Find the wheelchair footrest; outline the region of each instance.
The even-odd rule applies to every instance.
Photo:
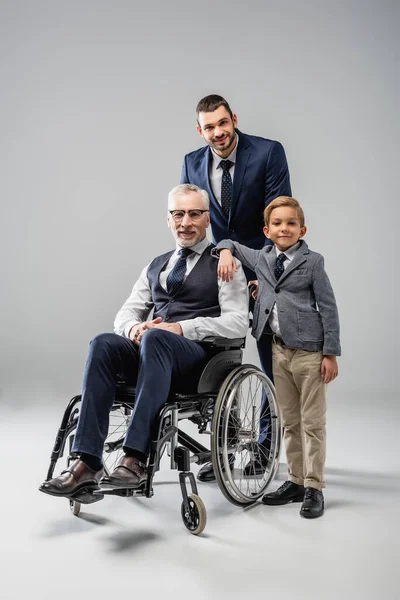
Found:
[[[94,495],[101,495],[103,498],[105,495],[110,496],[130,497],[137,496],[142,496],[146,495],[146,490],[145,486],[138,489],[126,488],[102,488],[93,492]]]
[[[70,500],[78,502],[82,504],[91,504],[99,501],[103,499],[104,495],[100,490],[81,490],[76,495],[70,496]]]

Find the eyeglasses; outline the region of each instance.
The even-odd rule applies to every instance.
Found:
[[[183,220],[185,214],[189,214],[188,215],[191,221],[198,221],[202,217],[203,213],[208,212],[209,212],[208,209],[195,209],[191,210],[170,210],[169,213],[171,214],[172,218],[175,222],[179,222]]]

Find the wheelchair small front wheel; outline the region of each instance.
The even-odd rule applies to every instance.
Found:
[[[204,503],[200,497],[196,494],[192,494],[188,497],[189,509],[187,512],[183,501],[181,507],[181,513],[183,522],[186,528],[194,535],[198,535],[203,532],[207,521],[207,515]]]
[[[80,512],[81,508],[81,503],[77,501],[70,499],[69,502],[69,506],[71,511],[74,516],[78,516]]]

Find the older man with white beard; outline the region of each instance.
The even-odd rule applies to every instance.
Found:
[[[153,420],[167,400],[171,387],[176,381],[195,384],[208,358],[207,347],[200,342],[210,336],[233,338],[245,337],[248,329],[248,296],[246,279],[240,265],[238,273],[229,284],[218,279],[217,272],[218,261],[210,254],[214,246],[206,238],[206,230],[210,225],[208,193],[192,184],[182,184],[173,189],[168,196],[168,224],[176,241],[176,249],[157,257],[144,268],[129,297],[116,316],[113,333],[100,334],[91,341],[83,382],[81,409],[72,451],[80,456],[58,477],[43,483],[39,490],[50,495],[70,497],[83,488],[112,487],[139,489],[146,481],[146,466]],[[135,406],[123,445],[124,454],[114,471],[108,476],[104,476],[102,461],[103,447],[108,431],[109,414],[113,403],[117,381],[121,377],[129,384],[136,384]],[[147,320],[153,307],[153,320]]]

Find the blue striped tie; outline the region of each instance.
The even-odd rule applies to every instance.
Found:
[[[194,252],[188,248],[181,248],[179,251],[179,258],[170,272],[167,278],[167,291],[171,296],[175,296],[177,292],[181,286],[183,282],[186,271],[187,265],[187,257]]]

